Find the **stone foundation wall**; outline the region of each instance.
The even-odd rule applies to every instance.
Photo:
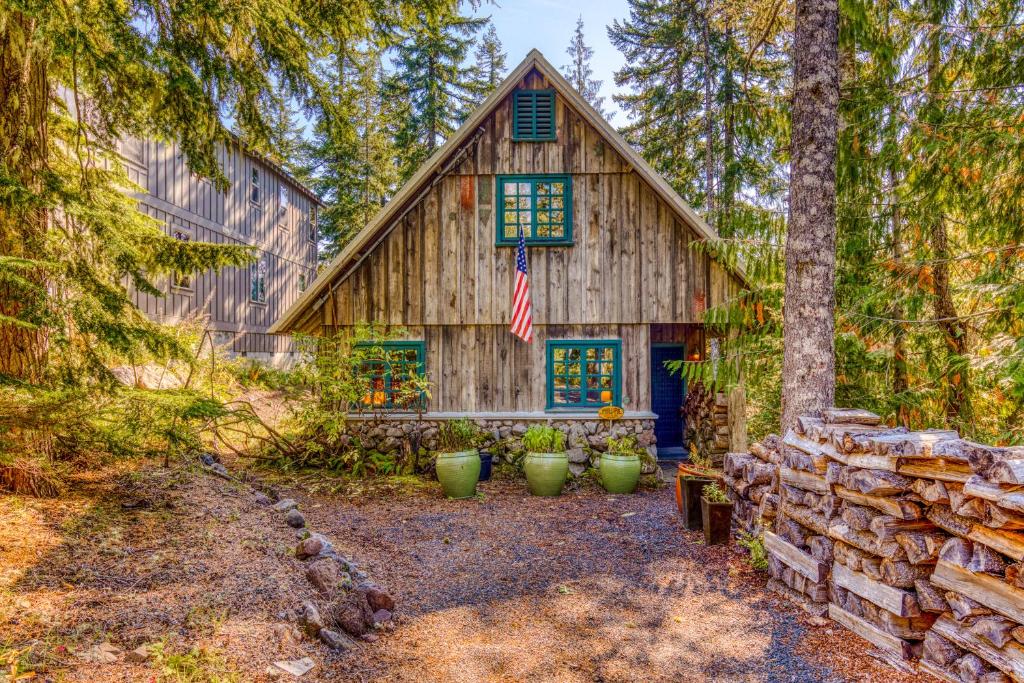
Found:
[[[606,441],[609,437],[618,438],[635,435],[640,446],[645,447],[654,461],[657,457],[653,418],[625,418],[614,421],[574,418],[564,419],[544,417],[533,419],[472,419],[475,423],[491,436],[482,447],[491,451],[497,458],[504,454],[519,454],[522,450],[520,438],[531,423],[547,424],[561,430],[566,436],[571,471],[578,476],[589,466],[596,466],[597,459],[606,448]],[[345,440],[358,443],[362,448],[387,453],[399,451],[417,452],[423,449],[431,452],[435,447],[439,426],[449,420],[427,417],[421,420],[405,418],[390,419],[386,416],[380,419],[356,418],[348,421]],[[652,473],[656,467],[652,464],[645,464],[645,473]]]

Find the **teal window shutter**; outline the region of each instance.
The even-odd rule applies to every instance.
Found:
[[[518,90],[513,93],[513,141],[556,141],[555,110],[555,90]]]
[[[526,243],[530,245],[562,246],[573,244],[572,225],[572,179],[569,175],[543,174],[539,175],[497,175],[497,226],[496,245],[501,246],[516,246],[520,226],[523,231]]]
[[[411,397],[403,388],[404,383],[414,377],[422,377],[425,373],[425,341],[409,341],[360,342],[354,345],[360,362],[360,372],[366,382],[364,394],[354,406],[354,410],[371,412],[375,410],[416,410],[425,406],[426,397],[422,391]]]
[[[607,405],[621,406],[621,340],[607,339],[603,340],[548,340],[546,347],[546,379],[547,409],[597,409]]]

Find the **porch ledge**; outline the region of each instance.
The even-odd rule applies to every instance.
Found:
[[[532,411],[528,412],[426,412],[421,415],[408,412],[385,412],[380,414],[364,413],[350,413],[346,419],[355,420],[372,420],[376,419],[391,420],[446,420],[463,418],[493,420],[553,421],[564,420],[601,420],[596,412],[572,411]],[[621,419],[636,420],[641,419],[650,420],[657,419],[657,415],[649,411],[625,411]]]

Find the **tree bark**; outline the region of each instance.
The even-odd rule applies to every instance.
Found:
[[[21,192],[16,189],[0,206],[0,256],[31,259],[44,257],[45,238],[49,217],[46,209],[34,208],[22,192],[36,194],[42,190],[41,181],[47,162],[47,120],[50,102],[45,56],[32,48],[31,40],[35,28],[34,19],[14,10],[0,27],[0,169],[0,174],[10,177],[25,189]],[[47,363],[48,337],[42,325],[32,328],[0,322],[0,374],[34,383],[43,379]],[[0,284],[0,316],[40,323],[46,292],[46,277],[42,269],[23,269],[17,273],[31,284],[27,287],[7,280]]]
[[[789,215],[785,253],[784,350],[782,399],[782,431],[794,425],[797,416],[831,406],[834,402],[835,374],[834,312],[835,304],[836,177],[839,83],[838,52],[838,0],[797,0],[794,49],[794,97],[792,113],[792,128]]]
[[[706,209],[709,221],[713,225],[717,225],[715,189],[715,148],[713,110],[713,69],[711,61],[710,30],[710,0],[705,2],[702,20],[702,44],[704,75],[704,113],[705,157],[705,177]]]

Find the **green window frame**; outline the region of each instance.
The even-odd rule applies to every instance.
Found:
[[[564,246],[573,244],[572,225],[573,202],[571,176],[563,174],[536,174],[532,175],[497,175],[497,199],[496,246],[517,246],[519,225],[523,228],[526,245]]]
[[[518,90],[513,93],[513,130],[512,140],[517,141],[555,141],[557,137],[555,121],[555,91],[550,88],[540,90]]]
[[[361,373],[371,382],[367,392],[353,408],[358,411],[389,410],[417,410],[425,407],[426,396],[422,391],[415,401],[401,403],[395,401],[395,394],[400,390],[401,382],[407,379],[414,374],[421,376],[425,374],[425,341],[409,341],[358,342],[354,349],[374,350],[381,349],[380,358],[372,353],[362,361]]]
[[[600,339],[596,340],[548,340],[546,346],[546,406],[548,410],[569,409],[597,409],[609,405],[621,406],[621,339]]]

